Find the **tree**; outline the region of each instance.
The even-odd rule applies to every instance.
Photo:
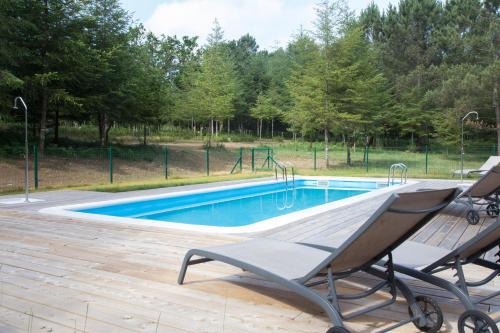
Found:
[[[209,43],[202,54],[200,72],[197,76],[191,94],[197,98],[190,101],[195,101],[197,109],[202,118],[209,121],[209,135],[218,134],[218,130],[223,121],[232,117],[234,113],[234,106],[233,102],[236,93],[237,85],[235,70],[233,60],[229,55],[227,46],[223,41],[223,32],[216,20],[212,32],[209,37]]]
[[[31,115],[38,119],[38,127],[39,149],[43,150],[48,129],[48,115],[51,101],[65,100],[69,101],[74,100],[73,93],[67,89],[73,79],[72,71],[68,69],[68,64],[73,64],[81,58],[70,58],[72,52],[77,46],[81,24],[81,19],[76,15],[81,9],[81,3],[67,0],[45,0],[43,1],[4,1],[0,7],[0,16],[2,20],[2,50],[0,56],[2,63],[1,75],[6,79],[2,86],[6,89],[14,90],[26,97],[30,105]]]
[[[286,86],[291,98],[291,106],[284,114],[284,120],[290,125],[289,129],[295,138],[297,133],[301,133],[302,137],[316,129],[316,125],[310,112],[323,109],[324,91],[323,87],[317,76],[319,57],[319,48],[311,37],[303,31],[300,31],[288,48],[291,60],[291,72],[289,77],[286,82]]]
[[[244,125],[249,125],[250,109],[256,104],[258,96],[268,88],[269,84],[269,78],[267,74],[266,67],[268,55],[266,51],[258,52],[259,47],[254,37],[248,34],[241,36],[238,40],[228,42],[229,51],[231,56],[234,60],[236,73],[236,78],[238,82],[238,89],[234,100],[235,114],[235,120],[239,123],[240,131]]]
[[[178,77],[174,97],[174,113],[170,118],[174,120],[178,120],[184,122],[189,123],[193,131],[196,132],[197,123],[201,123],[206,120],[198,110],[200,99],[204,98],[200,94],[201,90],[196,88],[199,81],[200,71],[200,64],[198,60],[194,60],[187,63]]]
[[[133,36],[134,32],[130,30],[131,19],[129,14],[121,8],[118,0],[92,0],[86,9],[88,24],[85,31],[86,43],[89,47],[86,56],[88,60],[87,75],[83,88],[85,97],[85,107],[88,112],[96,115],[99,132],[99,141],[102,146],[107,146],[109,141],[109,133],[112,123],[121,118],[122,114],[127,112],[123,98],[126,94],[127,81],[130,77],[128,65],[133,61],[128,51],[128,43]]]
[[[333,98],[336,102],[337,114],[336,128],[347,137],[348,157],[350,152],[350,148],[355,142],[355,138],[358,133],[363,133],[365,144],[369,142],[371,135],[377,134],[380,127],[375,125],[381,125],[387,120],[384,116],[385,111],[389,106],[390,97],[387,82],[381,71],[377,66],[376,54],[368,42],[363,36],[363,32],[361,28],[353,26],[339,39],[335,46],[335,59],[333,63],[332,74],[333,86],[331,92]],[[350,158],[347,163],[350,164]]]
[[[278,117],[281,113],[279,107],[275,104],[278,100],[275,89],[271,89],[265,94],[259,94],[256,105],[250,110],[250,114],[259,121],[257,128],[257,133],[260,139],[262,139],[262,128],[263,120],[271,120],[271,138],[274,134],[274,119]]]
[[[444,50],[443,65],[430,69],[435,79],[434,87],[428,90],[423,100],[424,106],[435,114],[433,125],[436,130],[436,136],[448,143],[457,143],[460,129],[460,120],[468,111],[476,111],[480,113],[482,131],[489,134],[487,128],[497,126],[497,143],[500,143],[500,111],[498,107],[498,79],[500,72],[498,57],[500,50],[500,27],[498,23],[498,5],[488,1],[482,2],[474,0],[467,1],[450,1],[445,4],[443,14],[443,25],[439,31],[440,48]]]
[[[336,109],[334,103],[331,99],[331,94],[332,84],[331,79],[332,61],[334,57],[333,50],[334,44],[348,24],[352,18],[352,14],[349,10],[345,0],[325,0],[320,3],[316,9],[317,18],[315,24],[315,36],[320,46],[320,55],[318,64],[319,68],[316,72],[322,89],[323,109],[314,109],[316,124],[323,130],[325,145],[325,156],[326,166],[329,167],[328,145],[330,132],[334,123],[336,118],[334,114]]]

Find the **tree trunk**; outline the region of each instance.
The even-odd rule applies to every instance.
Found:
[[[143,127],[143,145],[146,146],[147,144],[147,127],[145,124]]]
[[[49,100],[48,102],[49,95],[48,88],[45,83],[43,83],[42,90],[42,99],[40,123],[39,138],[39,150],[42,154],[45,144],[46,128],[46,124]],[[44,36],[42,48],[42,60],[43,72],[46,73],[48,72],[48,53],[49,31],[49,9],[48,0],[44,0],[44,17],[43,30]]]
[[[227,133],[230,134],[230,118],[228,118],[227,127]]]
[[[102,121],[103,123],[103,118],[102,113],[99,113],[98,117],[98,121],[99,137],[99,141],[101,145],[101,146],[105,146],[103,145],[103,141],[104,135],[103,126]]]
[[[351,166],[351,142],[348,138],[347,145],[347,161],[346,161],[348,166]]]
[[[274,136],[274,117],[272,117],[271,120],[271,138],[275,137]]]
[[[493,105],[495,109],[496,118],[497,138],[497,155],[499,155],[500,157],[500,106],[498,102],[498,90],[499,82],[498,79],[495,83],[494,87],[493,96]]]
[[[44,146],[45,144],[46,128],[47,113],[48,109],[48,91],[47,87],[43,87],[42,96],[41,118],[40,119],[39,140],[39,150],[42,154],[43,152]]]
[[[109,132],[111,128],[112,127],[108,124],[106,128],[105,135],[105,146],[108,146],[109,144]]]
[[[365,165],[366,161],[366,148],[369,144],[370,140],[370,138],[367,134],[365,137],[364,147],[365,149],[365,153],[363,158],[363,162]]]
[[[56,145],[60,144],[59,143],[59,108],[57,105],[55,110],[54,129],[54,138],[53,143]]]
[[[329,166],[329,157],[328,148],[329,138],[328,129],[325,128],[324,130],[324,134],[325,150],[325,160],[326,168],[330,167]]]
[[[264,120],[260,119],[259,132],[259,139],[262,140],[262,129],[263,121]]]
[[[110,128],[109,124],[108,123],[108,117],[107,112],[103,111],[100,115],[99,122],[99,127],[100,143],[102,147],[106,147],[108,144],[108,136]]]

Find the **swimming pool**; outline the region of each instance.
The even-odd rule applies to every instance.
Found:
[[[181,192],[152,196],[139,197],[78,205],[48,208],[41,211],[68,216],[89,218],[110,221],[159,225],[185,229],[219,232],[249,232],[268,229],[350,203],[377,195],[388,190],[392,191],[396,185],[388,187],[386,182],[378,180],[346,179],[298,177],[295,182],[273,181],[266,181]]]

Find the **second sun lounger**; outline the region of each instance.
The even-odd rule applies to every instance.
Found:
[[[478,169],[464,169],[463,171],[463,175],[467,177],[475,173],[482,175],[486,174],[489,170],[495,166],[500,163],[500,156],[490,156],[484,164]],[[462,170],[456,170],[453,172],[453,176],[460,176]]]
[[[469,287],[475,287],[482,286],[492,281],[500,275],[500,221],[498,220],[468,241],[452,251],[437,247],[410,241],[404,243],[393,251],[394,271],[413,277],[449,291],[459,299],[466,311],[462,313],[458,321],[459,333],[466,332],[465,328],[469,327],[474,332],[495,333],[499,332],[497,324],[498,320],[494,320],[485,313],[479,311],[477,304],[499,296],[500,291],[496,291],[475,300],[469,295]],[[490,274],[479,281],[471,282],[467,281],[462,267],[471,264],[478,265],[489,270]],[[347,236],[339,235],[332,239],[319,240],[306,244],[309,246],[320,249],[333,251]],[[457,270],[457,279],[456,283],[447,280],[434,275],[445,270]],[[496,252],[496,259],[491,260],[483,257],[489,251]],[[389,259],[385,258],[380,261],[380,265],[386,265]]]
[[[185,257],[179,274],[178,283],[183,284],[188,266],[216,260],[235,266],[272,281],[294,292],[319,306],[325,311],[333,325],[328,333],[341,333],[350,332],[342,325],[344,321],[389,305],[395,302],[398,289],[408,302],[410,318],[381,331],[386,332],[411,322],[422,331],[437,332],[442,324],[442,313],[435,301],[427,297],[416,298],[405,284],[395,277],[392,260],[392,252],[396,248],[430,220],[457,196],[459,189],[447,189],[435,191],[394,194],[349,238],[333,251],[326,251],[299,244],[269,239],[256,239],[239,243],[201,249],[193,249],[188,251]],[[341,295],[336,291],[336,281],[348,278],[358,271],[364,271],[382,280],[377,285],[357,294]],[[341,310],[339,300],[346,299],[362,299],[384,289],[388,289],[391,297],[345,315]],[[386,256],[390,259],[384,268],[374,266],[377,262]],[[328,292],[324,294],[311,288],[326,283]]]
[[[459,333],[466,332],[466,326],[476,332],[499,333],[497,323],[500,319],[494,320],[484,312],[479,311],[476,305],[487,300],[500,296],[500,291],[493,292],[476,300],[470,297],[468,288],[482,286],[492,281],[500,276],[500,220],[497,221],[471,239],[454,250],[450,251],[436,247],[414,242],[406,242],[394,251],[393,256],[395,271],[408,275],[444,289],[454,294],[461,302],[466,310],[460,317],[458,321]],[[472,264],[477,265],[489,270],[490,274],[480,281],[471,282],[467,281],[463,268],[463,266]],[[452,269],[456,271],[457,282],[454,283],[434,275],[439,272]],[[495,251],[496,259],[491,260],[483,257],[488,251]],[[419,254],[417,259],[415,253]]]
[[[499,209],[500,203],[499,199],[500,191],[500,164],[499,164],[492,168],[483,176],[457,197],[456,202],[467,205],[468,209],[466,217],[468,222],[473,225],[477,224],[480,219],[479,211],[485,211],[491,217],[497,217],[499,213]],[[477,205],[479,208],[475,208]],[[487,206],[484,208],[481,207]]]

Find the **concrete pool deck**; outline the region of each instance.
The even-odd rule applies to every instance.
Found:
[[[239,235],[216,235],[146,226],[129,226],[111,222],[89,221],[40,214],[37,210],[52,206],[162,193],[221,185],[217,183],[122,193],[112,193],[77,191],[58,191],[34,193],[33,197],[44,201],[26,204],[0,205],[0,332],[34,332],[301,332],[325,332],[329,325],[326,316],[314,306],[295,295],[253,275],[220,263],[210,263],[192,268],[188,274],[186,286],[178,286],[176,280],[181,261],[185,252],[192,247],[207,246],[240,241],[249,237],[265,237],[294,241],[312,240],[318,237],[324,238],[335,233],[350,233],[370,215],[388,194],[382,195],[360,205],[350,205],[284,226],[255,234]],[[452,249],[470,238],[495,220],[482,216],[479,225],[471,226],[464,219],[465,209],[460,205],[450,205],[447,209],[413,237],[415,241]],[[347,323],[352,331],[369,332],[407,316],[406,304],[400,303]],[[418,293],[431,295],[439,301],[445,313],[444,331],[456,331],[456,321],[462,309],[459,303],[443,291],[416,281],[409,281]],[[402,189],[408,191],[423,188],[438,188],[456,186],[458,181],[429,180]],[[500,300],[492,299],[483,310],[499,311]],[[342,303],[345,310],[360,305],[359,301],[347,301]],[[418,332],[411,323],[396,332]],[[357,284],[342,284],[344,290],[360,289]],[[370,278],[361,274],[358,279],[371,284]],[[480,270],[474,270],[473,275],[481,276]],[[496,282],[489,288],[500,288]],[[482,294],[478,288],[475,293]]]

